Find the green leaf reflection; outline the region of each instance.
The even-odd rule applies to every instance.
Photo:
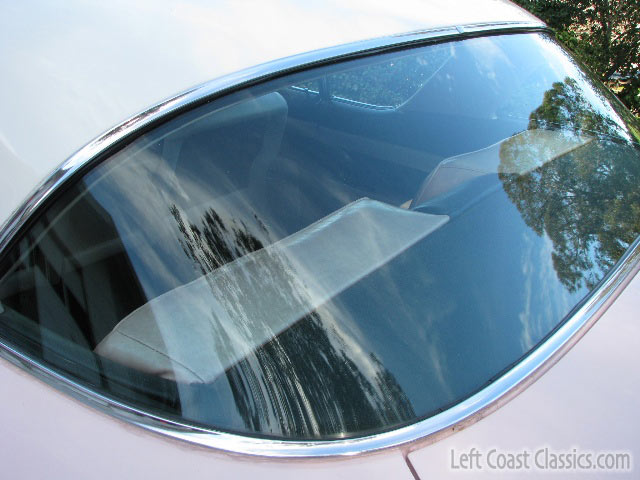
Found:
[[[593,140],[523,175],[499,173],[505,191],[520,212],[526,224],[538,234],[548,236],[553,245],[553,265],[560,281],[572,292],[583,288],[592,289],[619,259],[640,232],[640,165],[637,145],[622,138],[620,125],[612,118],[593,109],[575,80],[568,78],[563,82],[556,82],[545,94],[542,104],[530,114],[529,129],[556,129],[568,136],[585,136]],[[514,143],[505,141],[500,148],[501,164],[515,156]],[[539,145],[528,145],[527,155],[535,155]]]

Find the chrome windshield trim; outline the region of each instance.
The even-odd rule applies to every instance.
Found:
[[[592,294],[580,304],[554,332],[534,350],[492,383],[467,399],[439,414],[394,430],[360,438],[325,441],[288,441],[251,437],[205,429],[178,422],[137,409],[98,393],[69,379],[0,340],[0,356],[28,371],[58,389],[106,413],[154,432],[196,444],[235,453],[267,457],[322,457],[347,456],[393,448],[410,450],[438,440],[477,421],[501,406],[525,389],[561,358],[594,324],[640,268],[640,237],[634,243]],[[31,218],[60,187],[114,150],[165,118],[204,101],[254,83],[313,66],[419,44],[486,34],[548,30],[543,24],[536,22],[506,23],[457,26],[409,33],[334,47],[275,61],[217,79],[172,98],[120,124],[78,151],[37,188],[20,209],[16,211],[0,231],[0,255],[4,252]]]
[[[181,93],[146,110],[121,123],[98,137],[79,150],[52,172],[40,185],[36,187],[25,201],[0,228],[0,256],[4,251],[17,233],[32,216],[39,206],[72,177],[109,151],[124,143],[146,128],[171,115],[178,113],[205,101],[237,89],[289,73],[339,61],[420,44],[487,34],[538,31],[551,31],[544,23],[523,21],[444,27],[410,32],[331,47],[276,60],[221,77]]]

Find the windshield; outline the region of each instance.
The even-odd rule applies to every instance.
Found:
[[[530,353],[594,290],[640,233],[640,154],[636,121],[546,34],[532,33],[472,38],[422,46],[301,71],[231,93],[172,118],[138,138],[70,184],[37,217],[0,262],[0,335],[18,349],[98,392],[172,420],[240,434],[289,439],[331,439],[355,437],[398,428],[441,412],[482,389]]]

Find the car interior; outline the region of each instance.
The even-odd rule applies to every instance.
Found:
[[[528,117],[504,113],[505,89],[479,74],[471,83],[463,49],[455,61],[447,59],[398,106],[374,105],[331,95],[331,75],[323,75],[318,91],[289,84],[258,94],[240,92],[221,108],[200,107],[191,117],[174,119],[164,132],[148,134],[82,179],[66,189],[3,260],[0,287],[1,328],[11,330],[30,349],[60,369],[71,369],[85,381],[131,397],[144,403],[182,401],[175,384],[210,383],[304,317],[450,222],[501,186],[500,175],[523,175],[590,142],[592,138],[550,130],[527,129]],[[143,206],[154,208],[163,205],[164,225],[137,214]],[[147,254],[152,250],[159,252],[153,260],[165,262],[172,276],[152,272]]]

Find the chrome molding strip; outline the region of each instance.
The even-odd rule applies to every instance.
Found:
[[[507,372],[481,391],[442,413],[395,430],[361,438],[326,441],[287,441],[257,438],[209,430],[169,420],[132,407],[95,392],[69,379],[0,340],[0,356],[19,366],[58,389],[106,413],[154,432],[189,442],[235,453],[268,457],[283,457],[292,458],[346,456],[399,447],[408,450],[437,440],[475,422],[502,405],[526,388],[563,356],[592,326],[640,268],[640,237],[630,248],[592,294],[568,318],[564,323],[537,348]],[[227,76],[195,88],[166,101],[119,125],[90,143],[75,154],[38,187],[25,203],[0,230],[0,254],[6,249],[28,221],[51,196],[72,177],[91,165],[93,161],[116,148],[165,117],[184,110],[198,103],[238,88],[290,72],[340,60],[428,42],[501,32],[514,32],[547,30],[543,23],[522,22],[458,26],[422,31],[350,44],[317,51],[276,61]]]
[[[177,113],[204,101],[243,87],[289,73],[339,61],[419,44],[486,34],[534,31],[549,31],[545,24],[538,22],[504,22],[496,23],[446,27],[412,32],[352,43],[314,51],[274,61],[237,72],[211,81],[175,96],[123,122],[97,138],[75,153],[34,190],[22,206],[17,209],[0,229],[0,255],[41,204],[73,176],[104,152],[113,148],[134,136],[143,129],[171,114]]]

